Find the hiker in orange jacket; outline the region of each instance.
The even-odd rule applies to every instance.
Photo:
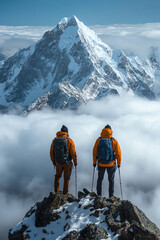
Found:
[[[101,135],[96,141],[93,150],[93,165],[95,168],[97,164],[98,166],[98,170],[97,189],[97,194],[100,195],[102,194],[102,183],[104,176],[105,170],[107,169],[109,185],[109,197],[115,196],[114,195],[114,180],[116,168],[116,159],[117,161],[118,169],[121,165],[121,152],[120,147],[117,140],[112,137],[112,133],[113,133],[111,128],[110,125],[106,125],[104,129],[102,130]],[[107,144],[109,144],[111,150],[109,150],[109,156],[110,155],[108,160],[106,160],[107,158],[105,155],[105,160],[101,158],[104,158],[97,155],[108,154],[108,153],[102,153],[101,151],[102,147],[99,145],[103,145],[105,139],[110,139],[109,140],[107,140]],[[101,140],[101,144],[100,142]]]
[[[64,177],[63,194],[68,194],[68,190],[70,177],[71,175],[73,163],[72,165],[72,160],[73,158],[74,166],[77,166],[77,157],[73,140],[69,138],[68,129],[67,127],[63,125],[61,129],[61,131],[57,132],[56,136],[57,136],[52,142],[50,149],[50,155],[52,163],[56,166],[56,171],[55,180],[54,184],[55,192],[59,192],[59,185],[62,174],[64,171]]]

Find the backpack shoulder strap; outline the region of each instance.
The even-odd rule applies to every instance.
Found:
[[[54,140],[57,139],[68,139],[70,137],[55,137]]]
[[[66,141],[67,142],[70,138],[69,137],[65,137]]]
[[[99,139],[110,139],[112,141],[114,138],[113,137],[109,138],[105,138],[99,137]]]

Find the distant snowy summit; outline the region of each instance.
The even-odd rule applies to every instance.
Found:
[[[74,17],[62,19],[54,29],[45,33],[41,39],[35,44],[25,49],[20,50],[14,55],[6,60],[0,66],[0,107],[1,111],[18,107],[24,110],[31,111],[34,109],[40,109],[46,106],[53,108],[59,108],[63,109],[68,108],[74,109],[82,103],[86,103],[93,100],[98,100],[109,95],[122,95],[126,93],[130,95],[137,95],[150,99],[154,99],[160,95],[159,85],[160,73],[160,64],[156,53],[156,49],[153,49],[152,53],[148,59],[144,62],[137,57],[128,58],[122,50],[112,50],[109,46],[102,42],[94,32],[73,16]]]

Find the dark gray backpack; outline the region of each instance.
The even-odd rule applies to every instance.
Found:
[[[55,161],[56,162],[60,164],[63,164],[69,161],[69,155],[67,147],[67,138],[65,137],[58,137],[54,139],[54,143],[53,154]]]

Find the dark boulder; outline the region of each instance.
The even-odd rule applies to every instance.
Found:
[[[154,223],[150,221],[147,217],[138,207],[134,206],[131,202],[127,201],[123,201],[121,205],[121,210],[120,212],[122,221],[124,219],[128,220],[129,223],[132,224],[134,235],[137,236],[138,234],[146,237],[144,239],[160,239],[160,230]],[[138,239],[140,238],[135,238]],[[148,235],[148,238],[147,237]],[[151,238],[150,237],[151,235]]]
[[[81,191],[78,191],[78,198],[79,200],[86,197],[87,195],[87,194]]]
[[[22,240],[27,239],[28,236],[25,234],[23,233],[26,231],[27,227],[26,225],[22,225],[20,230],[18,230],[12,234],[10,229],[8,236],[9,240]]]
[[[151,225],[147,228],[145,225],[137,223],[138,222],[133,221],[132,226],[133,230],[133,234],[134,234],[136,240],[142,240],[140,239],[151,240],[160,240],[160,231],[158,234],[157,229],[155,231],[155,226]],[[152,226],[153,228],[151,231]],[[152,224],[151,221],[150,224]]]
[[[67,237],[65,237],[61,240],[78,240],[78,238],[79,232],[78,232],[74,230],[74,231],[69,232],[66,236]]]
[[[90,194],[90,190],[89,192],[86,188],[83,188],[83,192],[87,195]]]
[[[80,235],[78,239],[79,240],[87,240],[85,239],[94,240],[107,239],[107,234],[106,230],[102,227],[95,224],[88,224],[81,232],[80,230]]]
[[[44,199],[42,202],[38,203],[37,204],[37,209],[35,213],[35,226],[38,227],[43,227],[47,225],[52,221],[55,221],[60,218],[59,214],[57,213],[53,213],[54,208],[55,209],[59,209],[61,205],[62,207],[69,199],[69,203],[70,202],[76,201],[76,199],[73,195],[69,194],[70,195],[65,195],[61,192],[57,193],[50,193],[49,197]]]
[[[94,199],[94,208],[96,209],[108,207],[110,206],[110,203],[108,202],[106,197],[98,196]]]

